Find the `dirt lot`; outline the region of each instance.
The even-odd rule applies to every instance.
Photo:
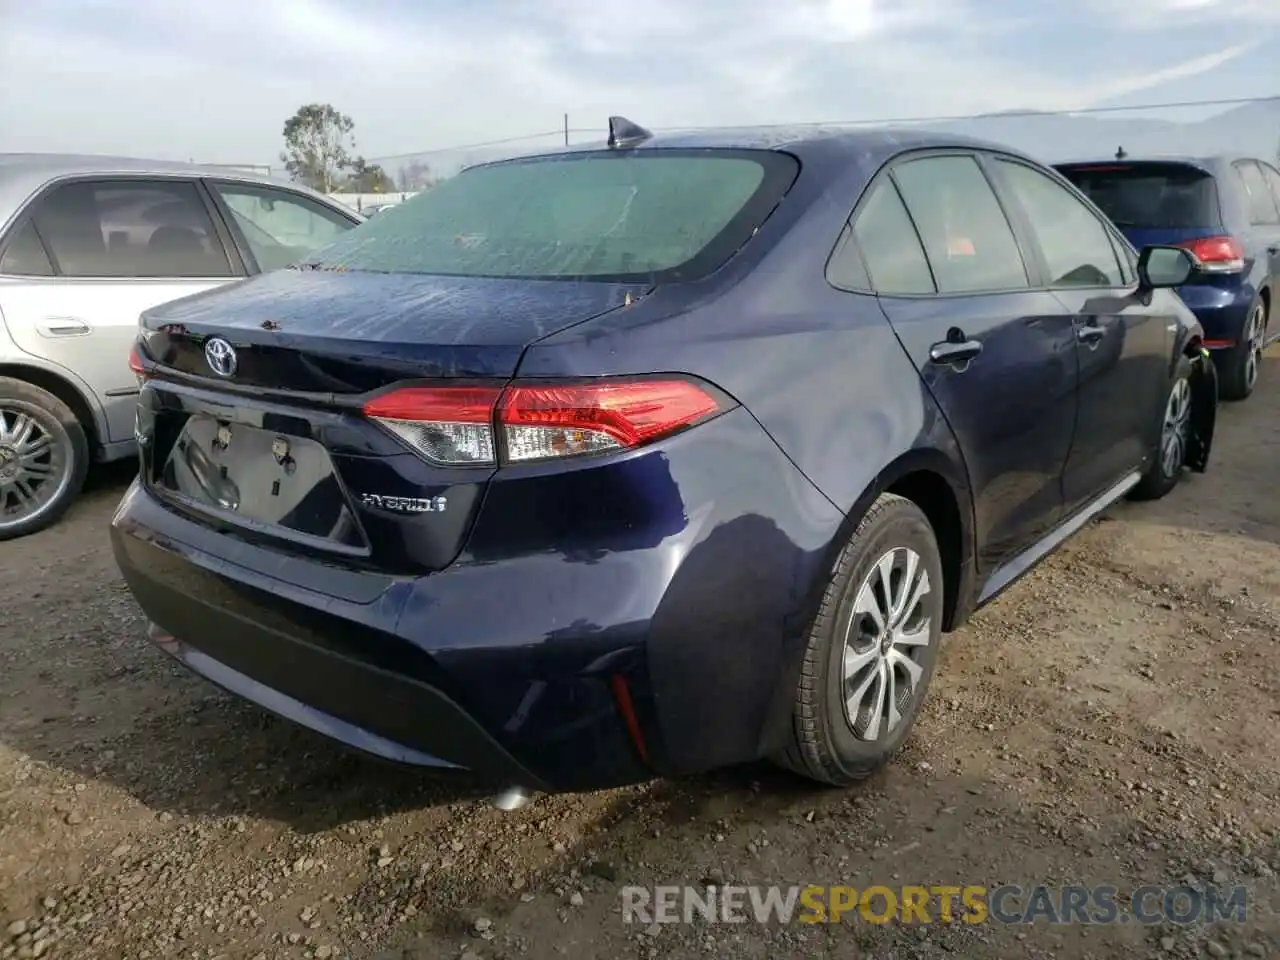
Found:
[[[851,791],[815,791],[764,768],[582,797],[544,798],[514,815],[496,812],[476,790],[430,782],[355,757],[230,699],[182,672],[144,642],[142,619],[115,571],[104,530],[126,478],[106,476],[58,528],[0,550],[0,957],[611,957],[1061,957],[1280,957],[1280,356],[1272,351],[1258,396],[1223,411],[1211,474],[1190,479],[1162,503],[1119,506],[950,640],[927,712],[908,751],[883,774]],[[620,884],[886,884],[1111,883],[1126,892],[1141,884],[1246,884],[1252,889],[1248,922],[1205,926],[877,926],[855,919],[838,926],[622,925]]]

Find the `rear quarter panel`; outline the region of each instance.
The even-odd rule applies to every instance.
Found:
[[[667,730],[676,766],[690,770],[729,758],[725,745],[756,739],[765,755],[779,748],[786,737],[803,642],[832,563],[853,522],[896,469],[926,463],[952,480],[964,513],[970,510],[963,466],[955,441],[874,297],[837,292],[825,280],[825,265],[870,171],[855,170],[814,191],[794,190],[746,248],[716,275],[701,283],[667,287],[613,313],[543,339],[526,350],[517,375],[525,377],[598,376],[677,371],[704,377],[740,402],[760,436],[754,441],[743,430],[738,453],[720,455],[724,470],[747,469],[754,444],[767,443],[798,468],[794,478],[831,507],[820,510],[809,495],[765,471],[771,493],[756,501],[741,495],[741,482],[729,477],[685,508],[713,511],[683,552],[681,563],[651,621],[647,657],[663,715],[697,719],[700,726],[719,731],[715,747],[692,735]],[[773,694],[762,703],[756,679],[767,675]],[[699,679],[711,676],[718,678],[714,696]],[[753,664],[754,681],[741,674],[743,663]],[[715,597],[735,597],[733,605],[716,604]]]

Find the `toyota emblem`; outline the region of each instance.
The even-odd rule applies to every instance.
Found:
[[[206,342],[205,349],[205,356],[209,367],[216,374],[222,377],[230,377],[235,374],[237,367],[237,354],[229,342],[219,337],[213,337]]]

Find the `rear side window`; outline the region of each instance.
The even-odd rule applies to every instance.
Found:
[[[11,239],[0,258],[0,275],[23,276],[52,276],[55,272],[47,254],[31,221],[27,220]]]
[[[154,181],[84,181],[60,185],[37,203],[32,218],[63,276],[88,278],[220,278],[232,276],[231,266],[194,182],[158,180]]]
[[[1159,229],[1218,228],[1222,224],[1215,181],[1207,172],[1185,164],[1169,163],[1143,163],[1139,164],[1111,164],[1059,167],[1060,172],[1068,179],[1119,227],[1129,229]]]
[[[268,271],[292,265],[309,253],[330,243],[355,225],[353,221],[305,197],[274,188],[232,183],[213,183],[212,187],[224,201],[262,271]]]
[[[711,273],[746,243],[791,185],[799,169],[794,157],[774,151],[654,150],[627,153],[583,152],[505,162],[469,169],[400,204],[394,211],[367,221],[307,259],[304,266],[357,271],[530,279],[685,280]]]
[[[969,156],[943,156],[907,161],[894,168],[893,176],[901,191],[902,198],[921,237],[940,293],[958,293],[1026,289],[1029,285],[1028,274],[1013,232],[995,195],[976,160]]]
[[[1247,194],[1250,223],[1272,225],[1280,222],[1280,213],[1260,167],[1252,161],[1239,161],[1233,165],[1243,184]]]
[[[1117,287],[1125,284],[1110,236],[1099,218],[1066,189],[1048,176],[1022,163],[1002,159],[997,162],[1012,192],[1025,210],[1048,268],[1050,284],[1054,286]]]
[[[935,293],[935,285],[923,247],[904,205],[893,183],[888,178],[879,180],[856,218],[853,229],[855,239],[865,258],[872,285],[877,292],[886,295],[914,295]]]

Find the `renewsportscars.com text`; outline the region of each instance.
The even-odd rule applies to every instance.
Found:
[[[1199,889],[1188,886],[1142,886],[1123,896],[1115,886],[1020,886],[944,885],[891,887],[876,885],[866,887],[813,885],[784,887],[744,886],[702,887],[681,886],[625,887],[621,890],[623,923],[789,923],[826,924],[858,919],[872,923],[914,923],[1089,924],[1135,923],[1154,925],[1169,923],[1182,925],[1246,920],[1248,892],[1245,887]]]

